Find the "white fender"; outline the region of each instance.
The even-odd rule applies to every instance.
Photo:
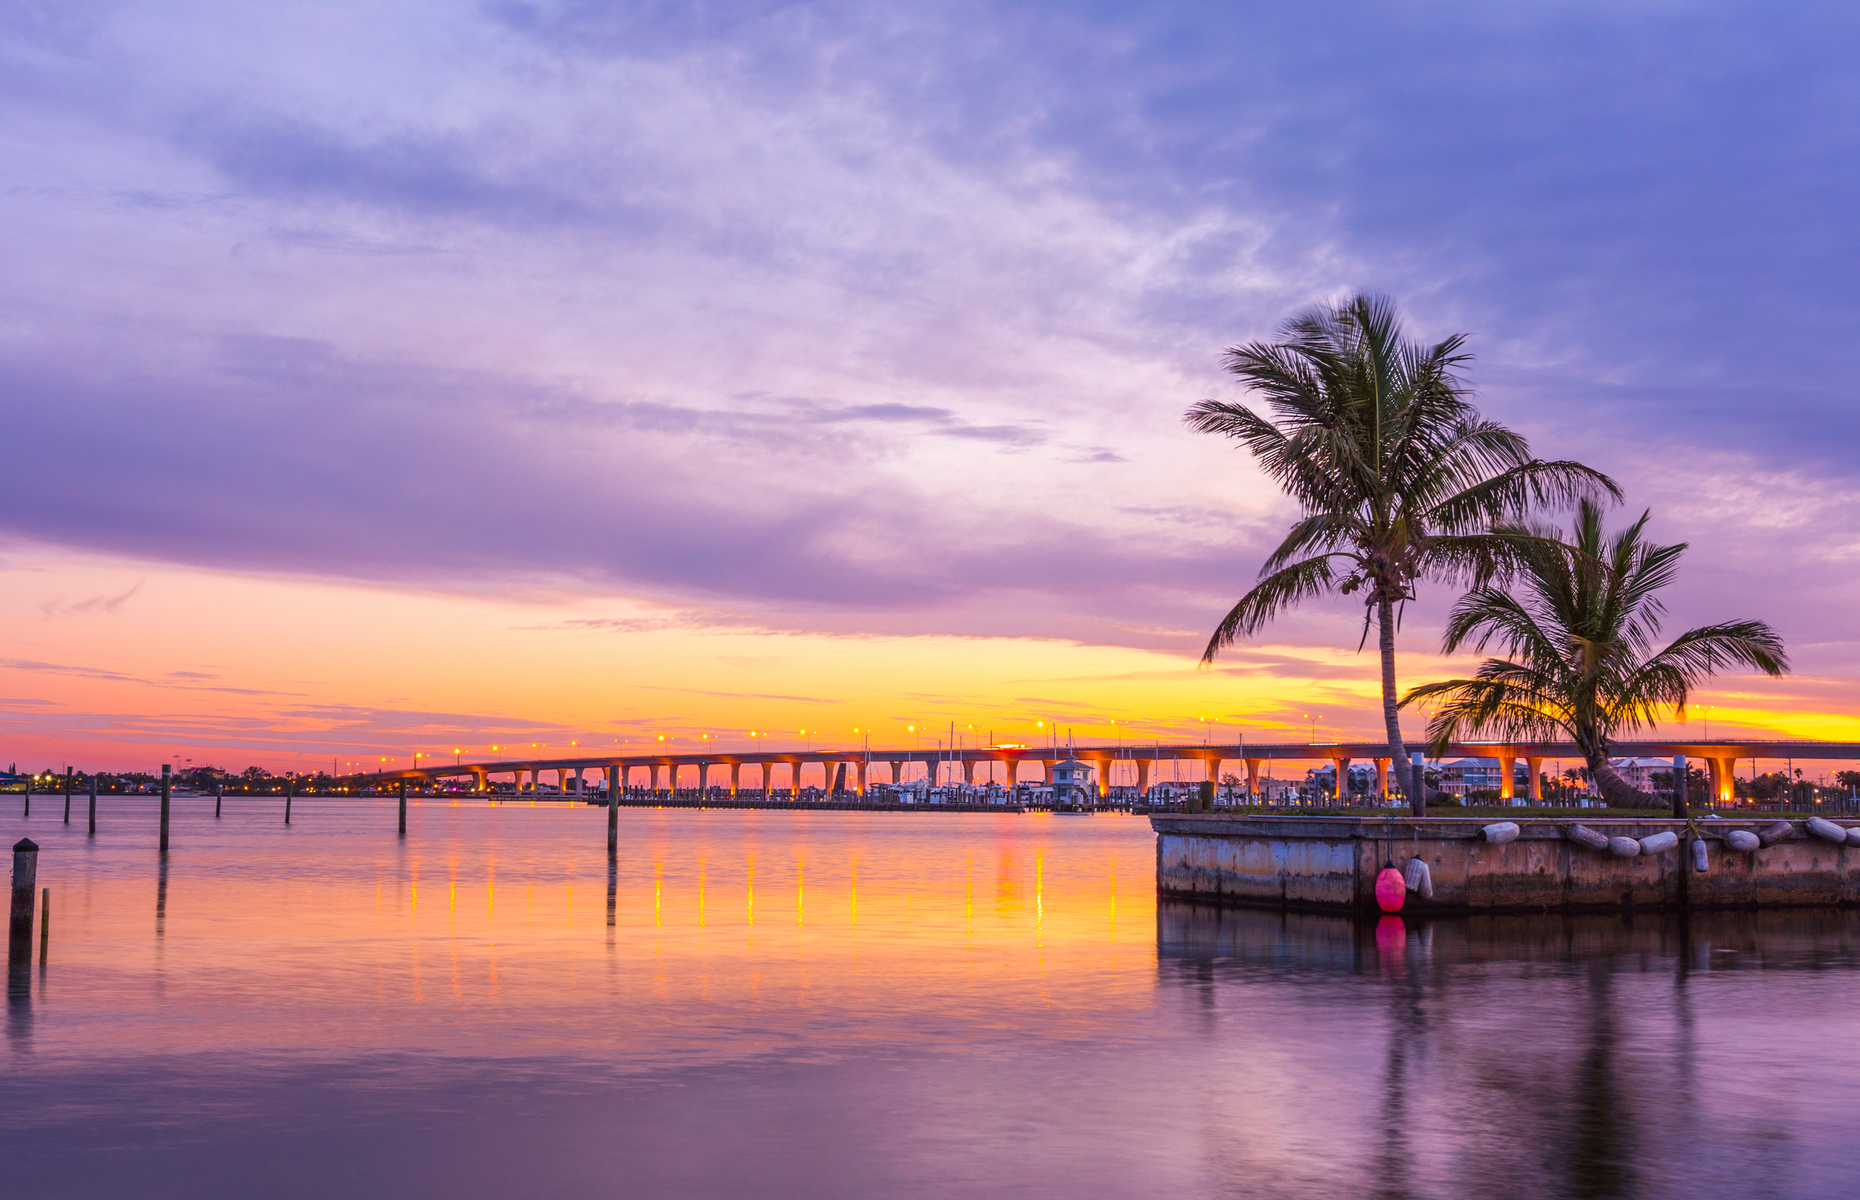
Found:
[[[1566,835],[1569,840],[1595,850],[1606,850],[1608,846],[1608,837],[1581,824],[1573,824],[1567,828]]]
[[[1405,872],[1405,880],[1408,890],[1416,893],[1425,899],[1431,899],[1433,895],[1433,887],[1431,881],[1431,872],[1428,864],[1423,858],[1416,856],[1407,861]]]
[[[1519,825],[1513,822],[1500,822],[1483,827],[1482,832],[1485,841],[1494,844],[1503,844],[1517,839],[1521,831]]]
[[[1743,852],[1753,852],[1761,847],[1761,841],[1756,834],[1743,830],[1732,830],[1725,835],[1725,842],[1732,849]]]
[[[1787,840],[1793,836],[1794,828],[1789,821],[1778,821],[1757,832],[1758,839],[1762,846],[1767,847],[1779,841]]]
[[[1671,831],[1663,831],[1638,840],[1643,855],[1655,855],[1674,848],[1678,843],[1678,835]]]
[[[1614,837],[1609,839],[1608,845],[1612,854],[1618,857],[1626,858],[1638,856],[1642,850],[1641,843],[1633,838],[1621,837]]]
[[[1811,834],[1824,840],[1842,845],[1847,839],[1847,830],[1839,825],[1820,817],[1810,817],[1806,823],[1808,830]]]
[[[1707,873],[1709,869],[1708,849],[1704,839],[1695,837],[1691,844],[1692,866],[1695,873]]]

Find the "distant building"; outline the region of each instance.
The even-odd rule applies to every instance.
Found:
[[[1440,791],[1459,796],[1474,792],[1488,792],[1496,794],[1503,792],[1503,772],[1500,760],[1494,758],[1471,757],[1437,763]],[[1521,757],[1514,765],[1513,780],[1513,796],[1524,794],[1529,782],[1528,765]]]
[[[1625,758],[1610,760],[1613,767],[1629,785],[1644,791],[1655,790],[1653,775],[1657,772],[1670,775],[1674,768],[1673,760],[1669,758]],[[1670,779],[1665,782],[1664,787],[1670,789],[1672,785]]]
[[[1090,775],[1092,769],[1089,764],[1072,758],[1053,764],[1051,775],[1055,801],[1061,803],[1083,803],[1091,799]]]

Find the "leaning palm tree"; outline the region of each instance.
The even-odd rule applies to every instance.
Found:
[[[1620,495],[1611,479],[1577,463],[1533,460],[1523,437],[1476,414],[1457,370],[1470,359],[1460,334],[1428,347],[1405,340],[1393,304],[1383,297],[1359,295],[1340,305],[1319,305],[1294,316],[1281,329],[1282,341],[1229,348],[1226,366],[1263,401],[1271,420],[1242,404],[1202,401],[1185,415],[1192,429],[1232,437],[1253,453],[1266,473],[1300,504],[1302,516],[1263,565],[1257,584],[1235,604],[1212,635],[1201,660],[1207,664],[1238,637],[1254,635],[1273,618],[1301,601],[1331,592],[1364,595],[1364,643],[1372,620],[1378,629],[1383,707],[1390,757],[1416,816],[1425,814],[1424,781],[1410,767],[1399,725],[1394,649],[1397,614],[1422,579],[1483,583],[1503,569],[1514,541],[1491,536],[1495,523],[1519,520],[1536,508],[1600,494]]]
[[[1723,668],[1745,667],[1776,677],[1789,669],[1781,638],[1763,621],[1733,621],[1690,629],[1655,653],[1664,608],[1657,594],[1674,580],[1686,544],[1658,545],[1644,539],[1648,514],[1611,538],[1604,533],[1600,507],[1586,500],[1578,508],[1571,541],[1563,542],[1551,530],[1516,528],[1499,532],[1515,536],[1517,570],[1510,589],[1475,587],[1456,604],[1445,629],[1443,650],[1449,654],[1468,643],[1480,653],[1496,642],[1508,657],[1486,659],[1473,678],[1448,680],[1415,688],[1401,701],[1404,706],[1423,700],[1438,704],[1427,731],[1437,753],[1462,736],[1484,733],[1508,740],[1572,740],[1584,757],[1590,777],[1610,806],[1648,806],[1657,802],[1622,779],[1610,762],[1611,741],[1620,734],[1654,726],[1666,710],[1682,718],[1691,688]]]

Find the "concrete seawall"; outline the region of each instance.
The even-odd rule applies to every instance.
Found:
[[[1434,893],[1431,900],[1409,892],[1403,911],[1476,912],[1583,911],[1860,905],[1860,847],[1838,845],[1809,835],[1798,821],[1791,837],[1750,853],[1731,850],[1719,837],[1732,829],[1756,831],[1780,819],[1696,821],[1708,846],[1708,871],[1690,871],[1687,823],[1671,820],[1577,819],[1518,819],[1523,831],[1515,842],[1488,844],[1479,831],[1496,818],[1405,819],[1239,815],[1169,815],[1150,818],[1157,833],[1157,885],[1163,897],[1211,903],[1340,912],[1375,911],[1374,882],[1378,871],[1391,860],[1398,869],[1416,855],[1428,862]],[[1569,841],[1563,830],[1577,822],[1610,837],[1642,838],[1669,829],[1682,838],[1678,848],[1656,855],[1621,859]]]

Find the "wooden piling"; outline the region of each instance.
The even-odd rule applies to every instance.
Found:
[[[171,764],[164,763],[162,767],[159,837],[159,850],[165,855],[169,848],[170,815],[171,803]]]
[[[407,822],[407,791],[406,782],[403,778],[398,784],[398,836],[405,837]]]
[[[90,776],[89,801],[88,831],[87,836],[94,836],[96,829],[96,809],[98,790],[98,773],[93,771]]]
[[[288,826],[291,822],[291,811],[294,794],[294,778],[287,777],[286,792],[286,804],[284,812],[284,823]]]
[[[39,847],[29,839],[22,838],[13,848],[12,889],[9,932],[9,966],[24,966],[30,963],[36,886],[36,861]]]
[[[74,780],[72,767],[67,766],[64,789],[64,808],[63,823],[67,825],[70,823],[70,811],[73,785]]]
[[[28,773],[25,778],[24,794],[24,804],[23,817],[30,818],[30,802],[32,777]]]
[[[611,860],[617,853],[617,816],[619,803],[620,781],[620,768],[611,766],[608,770],[608,788],[609,796],[607,830],[607,848]]]
[[[216,783],[216,799],[215,814],[216,820],[220,818],[221,814],[223,799],[223,783]]]
[[[42,913],[40,927],[40,939],[39,960],[42,968],[47,959],[49,946],[50,904],[50,892],[49,887],[42,889]]]

